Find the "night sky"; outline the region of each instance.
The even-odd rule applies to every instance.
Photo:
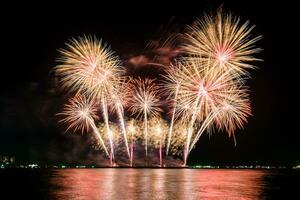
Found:
[[[297,111],[296,85],[298,62],[293,63],[293,57],[291,52],[296,44],[295,31],[297,24],[293,22],[292,10],[293,5],[284,5],[285,1],[280,4],[264,4],[260,1],[251,1],[238,3],[219,1],[212,2],[207,0],[195,5],[187,4],[161,6],[157,5],[141,5],[137,8],[130,7],[92,9],[56,10],[44,11],[26,7],[3,14],[2,21],[1,46],[2,50],[0,88],[0,155],[12,155],[20,162],[35,162],[46,163],[69,162],[76,160],[83,162],[94,155],[88,144],[88,137],[74,134],[65,134],[63,128],[57,124],[57,118],[55,114],[60,111],[64,98],[63,94],[55,90],[52,70],[56,63],[55,59],[59,56],[57,49],[65,47],[64,43],[71,38],[91,34],[104,39],[124,61],[133,56],[142,55],[148,42],[160,38],[165,32],[184,28],[185,24],[191,24],[196,18],[200,17],[206,12],[214,11],[223,3],[225,10],[240,16],[244,21],[249,19],[252,24],[256,24],[254,35],[263,34],[263,39],[256,44],[265,50],[257,56],[265,61],[256,63],[258,69],[251,71],[252,79],[248,80],[253,111],[253,115],[246,126],[236,134],[237,144],[235,148],[233,140],[223,133],[217,133],[210,136],[206,135],[201,138],[190,157],[190,163],[221,164],[246,164],[250,163],[273,164],[300,164],[300,150]],[[155,72],[151,71],[149,76],[156,77]]]

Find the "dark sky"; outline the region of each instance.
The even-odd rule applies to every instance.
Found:
[[[0,155],[14,155],[20,161],[26,161],[55,162],[69,156],[85,160],[84,137],[64,134],[62,128],[58,126],[55,114],[61,107],[62,95],[54,91],[51,70],[56,64],[55,60],[58,55],[57,49],[62,48],[68,39],[86,34],[93,34],[109,43],[116,52],[122,57],[141,53],[148,42],[162,33],[171,21],[172,27],[183,27],[207,12],[213,11],[223,3],[225,10],[250,20],[251,24],[257,24],[253,34],[262,34],[264,39],[257,44],[265,50],[257,56],[265,61],[257,63],[258,69],[251,71],[252,79],[248,81],[251,91],[253,114],[245,128],[237,133],[237,146],[234,147],[233,141],[224,134],[217,133],[209,137],[205,136],[200,139],[190,158],[191,163],[251,163],[257,161],[261,163],[288,164],[300,163],[299,129],[297,132],[297,121],[296,73],[299,64],[293,61],[293,57],[291,53],[295,47],[297,39],[295,30],[297,25],[293,22],[292,11],[293,6],[284,1],[280,3],[265,4],[261,1],[235,2],[207,1],[196,4],[182,2],[161,6],[156,4],[150,5],[135,5],[139,7],[114,7],[86,9],[51,10],[35,9],[26,7],[3,14],[1,26],[1,48],[4,53],[1,57],[0,135]]]

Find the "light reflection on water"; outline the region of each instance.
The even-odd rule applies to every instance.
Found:
[[[215,170],[203,169],[199,170],[195,169],[78,169],[55,170],[51,180],[51,188],[50,195],[55,199],[72,199],[76,200],[95,199],[95,200],[110,199],[122,200],[125,199],[135,200],[140,199],[144,200],[151,199],[163,200],[167,199],[174,200],[188,200],[201,199],[205,200],[232,199],[243,199],[247,200],[260,199],[264,199],[263,194],[264,184],[263,179],[267,171],[251,170]]]

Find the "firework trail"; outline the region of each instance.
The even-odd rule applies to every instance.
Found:
[[[107,105],[104,98],[102,98],[101,101],[102,111],[103,115],[106,128],[106,130],[108,134],[110,146],[110,165],[113,166],[114,156],[114,151],[113,138],[113,134],[111,130],[110,129],[108,117]]]
[[[134,148],[134,144],[138,137],[139,139],[140,135],[140,133],[139,135],[141,129],[138,121],[137,121],[133,119],[131,120],[127,123],[127,132],[130,143],[130,166],[133,166],[133,156]]]
[[[177,98],[180,86],[180,84],[178,84],[176,88],[174,100],[174,106],[172,114],[171,122],[168,134],[168,140],[167,144],[166,155],[168,155],[169,150],[172,137],[173,133],[173,128],[175,116],[177,103]]]
[[[159,142],[159,155],[160,163],[160,167],[163,167],[162,160],[162,155],[163,139],[163,132],[162,128],[160,124],[157,124],[155,128],[155,133],[158,135],[159,139],[158,138]]]
[[[98,118],[96,117],[97,108],[94,101],[88,101],[84,96],[78,95],[72,98],[71,98],[67,104],[66,103],[62,112],[58,114],[64,116],[64,119],[63,119],[59,121],[68,124],[68,128],[65,130],[67,131],[70,129],[74,129],[74,131],[81,130],[83,134],[84,131],[88,132],[91,127],[92,131],[100,144],[102,148],[108,157],[109,157],[109,155],[107,149],[101,136],[95,124],[94,119]]]
[[[132,160],[130,156],[129,143],[128,145],[127,133],[124,120],[124,107],[127,106],[129,99],[129,85],[127,80],[126,82],[126,79],[121,80],[118,85],[116,85],[115,89],[112,95],[111,94],[111,98],[110,102],[113,104],[108,106],[111,106],[112,112],[116,111],[118,116],[121,128],[123,135],[126,148],[129,159]]]
[[[144,131],[145,147],[146,159],[148,155],[148,118],[151,117],[158,117],[160,112],[161,112],[159,100],[158,95],[159,88],[158,87],[154,82],[154,80],[148,79],[143,79],[139,78],[137,79],[132,79],[130,84],[131,92],[131,97],[129,103],[129,108],[132,113],[137,115],[137,118],[139,118],[143,119],[144,123]]]
[[[162,92],[163,92],[168,95],[168,99],[172,99],[173,97],[173,106],[171,120],[169,129],[168,136],[166,151],[166,155],[168,155],[170,147],[172,137],[173,133],[173,129],[176,111],[178,94],[180,87],[180,80],[177,74],[175,74],[179,71],[172,65],[166,70],[166,75],[163,75],[164,81],[162,87]]]

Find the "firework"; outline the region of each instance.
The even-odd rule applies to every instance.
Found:
[[[87,100],[84,96],[78,95],[69,100],[69,102],[65,105],[63,111],[58,115],[62,115],[64,117],[60,122],[66,123],[69,127],[65,130],[74,129],[74,131],[81,130],[83,134],[83,132],[89,132],[91,128],[93,130],[92,131],[100,144],[100,145],[108,156],[108,152],[100,133],[95,125],[94,119],[98,118],[97,117],[96,115],[97,109],[95,102]]]
[[[158,96],[158,92],[159,88],[158,87],[154,82],[154,80],[148,79],[143,79],[140,78],[136,79],[132,79],[131,82],[130,87],[132,91],[131,90],[131,95],[129,103],[129,108],[131,112],[137,116],[137,118],[140,118],[144,120],[144,130],[145,146],[146,158],[148,155],[148,118],[151,117],[158,117],[160,112],[161,112],[159,100]]]
[[[108,46],[94,37],[85,37],[70,40],[66,49],[60,50],[61,56],[58,60],[60,64],[54,68],[61,87],[76,96],[70,99],[60,114],[65,118],[60,121],[68,125],[67,130],[71,129],[75,131],[90,132],[94,134],[100,147],[110,159],[110,165],[114,167],[115,151],[124,150],[124,143],[129,158],[130,166],[134,165],[133,158],[138,146],[136,143],[142,140],[145,147],[145,154],[148,165],[148,151],[153,149],[159,151],[159,165],[163,167],[163,150],[167,155],[182,156],[185,166],[190,153],[203,133],[211,133],[215,130],[227,132],[230,138],[232,136],[236,145],[234,132],[243,127],[251,113],[251,109],[246,80],[250,78],[248,69],[255,68],[251,62],[260,60],[254,56],[262,49],[254,47],[261,36],[254,37],[250,36],[254,26],[250,26],[248,21],[242,24],[240,18],[219,11],[215,16],[206,15],[203,20],[198,20],[191,26],[187,28],[184,34],[176,34],[176,41],[179,37],[181,43],[174,53],[166,59],[163,65],[164,73],[162,82],[145,78],[124,77],[125,71],[121,66],[120,60]],[[170,121],[169,125],[162,117],[161,101],[166,102]],[[94,122],[98,120],[97,111],[101,111],[102,121],[97,128]],[[125,122],[127,110],[135,118]],[[117,123],[110,121],[115,114],[118,118]],[[160,51],[166,51],[170,54],[171,48],[161,48]],[[182,56],[173,60],[181,52]],[[154,61],[161,58],[154,56]]]
[[[213,59],[213,65],[225,69],[223,70],[234,69],[235,75],[243,75],[248,74],[247,69],[255,67],[249,62],[260,60],[253,56],[262,50],[255,47],[255,43],[262,38],[262,36],[252,37],[251,33],[255,26],[250,26],[248,21],[242,23],[239,17],[234,17],[230,14],[224,14],[221,10],[214,16],[205,14],[204,19],[198,20],[191,26],[188,27],[187,32],[183,35],[184,43],[182,46],[182,50],[189,55],[196,56],[202,56],[202,59]]]
[[[183,151],[181,150],[185,148],[184,147],[186,142],[187,136],[186,132],[187,128],[187,123],[181,120],[177,120],[175,124],[174,125],[174,129],[170,145],[170,154],[174,155],[178,155],[182,156]]]
[[[54,69],[60,79],[61,87],[70,91],[81,92],[79,93],[98,98],[109,95],[113,90],[113,86],[117,85],[123,72],[122,68],[120,66],[120,60],[109,47],[100,40],[98,40],[94,37],[85,37],[87,36],[77,39],[73,39],[67,44],[67,49],[60,49],[61,56],[58,60],[61,64]]]
[[[233,88],[229,90],[233,91],[225,98],[223,100],[214,111],[212,111],[208,117],[204,121],[201,125],[197,133],[195,136],[190,148],[190,152],[204,131],[211,123],[215,125],[219,130],[223,130],[227,132],[229,136],[233,136],[235,144],[236,144],[234,133],[237,128],[242,128],[245,122],[247,122],[247,118],[251,115],[251,110],[250,103],[247,92],[246,88]]]
[[[234,88],[232,93],[222,102],[220,106],[220,110],[218,111],[216,116],[214,119],[214,124],[216,124],[217,128],[221,130],[225,130],[229,135],[234,137],[234,134],[237,128],[243,128],[244,124],[247,122],[247,118],[251,115],[251,107],[247,88],[243,88],[239,87],[241,88]]]
[[[199,59],[193,60],[183,60],[177,63],[177,70],[173,73],[168,74],[167,78],[170,80],[170,85],[166,85],[166,88],[169,89],[171,94],[175,94],[175,101],[174,103],[178,110],[174,109],[172,118],[174,118],[175,113],[182,120],[188,122],[187,139],[185,152],[185,159],[186,161],[189,150],[195,122],[197,121],[202,122],[217,105],[219,101],[221,101],[223,97],[227,95],[228,89],[230,87],[235,83],[229,72],[224,72],[210,67],[211,62]]]
[[[69,48],[60,50],[62,56],[58,60],[61,64],[56,67],[55,71],[60,80],[62,88],[79,93],[81,93],[91,98],[100,100],[103,118],[109,131],[108,99],[113,100],[113,102],[117,104],[116,108],[122,129],[128,154],[129,156],[129,151],[123,117],[123,109],[119,103],[115,101],[118,93],[119,86],[122,82],[123,78],[122,79],[123,70],[120,65],[120,60],[108,46],[95,38],[89,37],[82,37],[77,40],[73,38],[66,46]],[[110,144],[111,160],[114,156],[114,150],[112,138],[111,138]]]
[[[130,147],[130,166],[133,166],[133,159],[134,145],[135,141],[140,137],[141,129],[141,127],[139,121],[132,119],[127,124],[127,134],[128,134],[127,138],[129,139]]]
[[[98,124],[98,129],[100,133],[102,136],[104,142],[106,146],[109,146],[110,144],[110,138],[113,138],[113,145],[116,147],[120,146],[120,145],[122,142],[122,138],[120,134],[117,134],[121,131],[118,125],[114,123],[110,122],[109,121],[109,125],[110,129],[108,130],[107,131],[106,124],[102,122]]]
[[[162,152],[165,145],[166,133],[167,135],[168,128],[168,124],[161,118],[154,118],[150,120],[149,121],[149,133],[150,131],[149,138],[149,143],[150,143],[152,147],[157,148],[159,149],[159,153],[160,167],[164,167],[163,166]]]

